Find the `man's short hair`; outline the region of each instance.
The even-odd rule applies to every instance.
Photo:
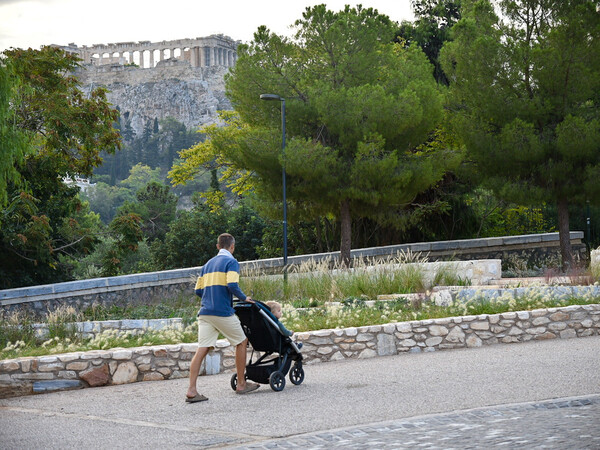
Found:
[[[220,248],[225,249],[229,249],[234,243],[235,245],[235,239],[232,235],[227,233],[224,233],[218,236],[218,244]]]

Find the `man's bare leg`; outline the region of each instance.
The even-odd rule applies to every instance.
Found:
[[[245,375],[246,361],[246,354],[247,344],[248,340],[246,339],[236,346],[235,361],[237,376],[237,390],[239,391],[245,389],[246,385]]]
[[[186,396],[189,398],[193,398],[198,394],[196,384],[202,362],[206,356],[209,350],[209,347],[199,347],[191,361],[189,377],[189,387]]]

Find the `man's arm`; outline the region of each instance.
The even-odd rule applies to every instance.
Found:
[[[239,265],[237,261],[233,260],[228,266],[226,276],[227,282],[227,286],[231,293],[236,297],[241,300],[247,301],[253,303],[252,299],[244,294],[239,285]]]
[[[204,287],[204,278],[203,276],[199,276],[195,286],[195,294],[200,297],[204,296],[203,295]]]

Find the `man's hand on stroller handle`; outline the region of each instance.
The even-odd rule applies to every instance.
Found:
[[[249,296],[247,296],[245,300],[247,302],[251,303],[255,303],[254,299],[253,301],[252,298]]]

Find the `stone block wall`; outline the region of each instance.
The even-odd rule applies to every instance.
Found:
[[[148,330],[158,331],[168,328],[179,330],[183,330],[183,322],[181,318],[170,318],[168,319],[129,319],[117,320],[95,321],[77,322],[69,323],[68,326],[73,328],[84,339],[97,337],[99,334],[109,330],[115,330],[121,332],[125,332],[130,331],[133,335],[141,334]],[[33,325],[34,330],[37,337],[43,338],[47,336],[49,331],[48,324],[42,323]]]
[[[486,345],[513,343],[535,340],[592,336],[600,334],[600,304],[575,306],[496,314],[472,316],[465,316],[333,330],[322,330],[309,333],[299,333],[295,335],[297,340],[304,343],[302,351],[311,360],[325,361],[393,355],[405,352],[430,352],[448,349],[480,347]]]
[[[468,348],[541,340],[582,337],[600,335],[600,304],[593,304],[486,315],[455,317],[340,329],[315,331],[295,334],[293,339],[303,343],[302,353],[307,364],[348,359],[395,355],[408,352],[429,352],[459,348]],[[190,362],[198,344],[178,344],[126,349],[103,350],[0,361],[0,398],[65,389],[71,389],[185,377],[189,375]],[[225,340],[220,340],[204,362],[201,373],[212,374],[234,369],[234,348]]]
[[[157,272],[75,281],[23,288],[0,290],[0,312],[13,313],[21,311],[33,314],[42,317],[49,311],[53,311],[62,307],[72,307],[79,311],[88,308],[100,306],[124,306],[158,304],[163,299],[172,299],[182,295],[193,296],[195,279],[201,268],[191,268],[174,271]]]
[[[592,250],[590,253],[590,267],[593,273],[600,273],[600,248],[598,249]]]

